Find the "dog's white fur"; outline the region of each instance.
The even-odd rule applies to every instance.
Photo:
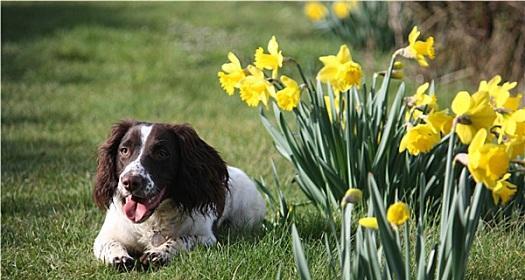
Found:
[[[115,197],[107,212],[103,226],[94,243],[94,255],[108,265],[114,265],[125,260],[133,260],[130,253],[141,254],[154,254],[153,261],[168,262],[181,251],[191,250],[197,244],[208,246],[214,245],[217,241],[212,229],[214,223],[217,219],[216,215],[211,211],[205,215],[195,212],[190,216],[181,212],[170,203],[169,199],[164,200],[150,217],[142,223],[138,224],[132,222],[127,218],[122,209],[122,202]],[[234,167],[228,167],[230,179],[223,215],[218,220],[218,226],[226,221],[233,226],[239,228],[250,228],[259,224],[264,218],[266,209],[264,200],[257,190],[255,185],[243,171]],[[152,245],[155,232],[160,232],[164,242],[158,246]]]

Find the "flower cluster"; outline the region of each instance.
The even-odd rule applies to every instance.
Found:
[[[403,202],[399,201],[389,206],[386,215],[387,220],[394,229],[396,229],[406,223],[410,217],[410,211],[408,205]],[[370,229],[378,229],[378,223],[377,218],[373,217],[364,217],[366,218],[361,218],[358,222],[362,227]]]
[[[235,94],[235,89],[239,89],[240,97],[249,107],[256,107],[261,103],[266,107],[269,101],[272,97],[281,109],[288,111],[292,110],[299,105],[301,92],[301,88],[297,82],[291,78],[283,75],[277,80],[279,69],[283,67],[284,58],[274,35],[272,37],[267,46],[267,53],[260,47],[256,49],[254,64],[243,68],[238,58],[231,52],[227,55],[230,62],[222,65],[222,71],[217,72],[221,86],[229,96]],[[265,69],[271,71],[271,76],[267,77],[265,73]]]
[[[405,202],[398,201],[389,206],[386,214],[386,218],[390,225],[395,229],[407,222],[410,217],[410,211],[408,206]],[[344,209],[349,203],[354,205],[360,203],[362,199],[362,191],[356,188],[349,188],[346,192],[344,196],[341,201],[341,207]],[[359,219],[358,224],[365,228],[372,229],[378,229],[378,222],[376,217],[366,217]]]
[[[507,181],[512,176],[509,171],[511,161],[525,156],[525,109],[519,109],[523,94],[509,92],[516,86],[516,82],[506,82],[501,84],[501,76],[496,76],[489,81],[481,81],[477,91],[471,94],[466,91],[459,91],[451,103],[452,116],[447,110],[439,111],[436,95],[427,95],[428,83],[423,84],[417,89],[416,94],[407,98],[406,103],[408,110],[404,119],[408,122],[407,131],[400,144],[400,152],[407,150],[411,154],[416,156],[422,153],[427,153],[440,142],[442,137],[450,133],[454,127],[453,133],[456,133],[461,143],[468,145],[468,154],[458,156],[468,168],[475,181],[483,183],[492,192],[495,203],[507,203],[516,191],[516,186]]]
[[[501,84],[502,78],[498,75],[487,81],[481,81],[477,91],[472,94],[466,91],[458,92],[452,102],[451,107],[452,115],[447,109],[443,110],[439,109],[437,97],[433,92],[427,93],[430,84],[425,83],[417,88],[415,95],[405,98],[407,111],[405,117],[407,124],[407,130],[400,143],[399,152],[407,151],[414,156],[430,152],[441,140],[446,134],[456,133],[461,143],[468,146],[468,155],[461,154],[457,157],[466,165],[475,181],[483,183],[488,189],[492,191],[493,199],[496,204],[507,203],[516,191],[516,186],[507,181],[512,176],[509,170],[511,161],[525,156],[525,109],[520,109],[523,94],[514,93],[510,91],[517,86],[517,82],[506,82]],[[428,37],[425,42],[416,40],[420,34],[416,25],[409,35],[409,46],[399,50],[398,54],[408,58],[416,59],[423,68],[428,66],[426,58],[434,59],[435,55],[433,37]]]
[[[314,22],[318,22],[323,20],[330,14],[330,10],[323,4],[316,1],[312,1],[305,4],[304,8],[304,12],[308,19]],[[336,18],[341,19],[345,19],[350,13],[357,5],[357,0],[348,0],[346,1],[336,1],[331,4],[331,12]]]
[[[243,68],[238,58],[231,51],[228,55],[230,62],[222,65],[222,71],[218,72],[219,81],[222,87],[229,96],[235,94],[235,89],[239,89],[241,100],[245,102],[251,107],[256,107],[261,103],[266,107],[271,97],[273,98],[281,109],[287,111],[291,111],[299,105],[302,88],[296,81],[289,77],[284,75],[277,79],[279,69],[283,67],[284,58],[276,40],[274,35],[268,43],[268,54],[260,47],[255,50],[255,59],[254,64]],[[333,55],[321,56],[319,59],[324,65],[317,75],[317,79],[324,83],[331,85],[335,95],[335,102],[338,107],[339,104],[339,97],[342,92],[346,91],[352,87],[360,84],[362,76],[362,70],[360,65],[353,61],[350,51],[347,45],[341,45],[337,54]],[[329,96],[325,96],[326,106],[330,108]],[[267,77],[264,70],[271,70],[271,76]]]

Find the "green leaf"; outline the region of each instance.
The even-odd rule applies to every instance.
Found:
[[[393,127],[394,125],[398,126],[402,125],[398,122],[393,122],[396,120],[399,113],[399,108],[401,104],[401,101],[404,95],[405,87],[403,82],[399,88],[395,99],[393,104],[390,109],[389,115],[386,123],[382,131],[381,137],[381,141],[378,149],[374,158],[373,165],[372,163],[373,168],[378,165],[379,161],[383,160],[383,156],[387,145],[396,147],[400,144],[397,142],[392,145],[392,138],[391,138]]]
[[[381,243],[385,252],[385,256],[389,269],[397,275],[398,279],[405,279],[406,275],[404,268],[403,260],[400,245],[397,241],[388,221],[386,219],[386,212],[383,204],[383,200],[376,183],[372,174],[369,173],[368,177],[369,189],[375,214],[378,221],[380,237],[381,237]]]
[[[300,239],[295,224],[293,224],[292,227],[292,240],[293,252],[295,260],[297,270],[301,279],[306,280],[310,280],[311,278],[308,265],[306,260]]]

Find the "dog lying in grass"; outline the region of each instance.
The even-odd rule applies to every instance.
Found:
[[[100,260],[121,270],[129,270],[139,264],[146,266],[157,266],[166,264],[181,251],[187,251],[199,244],[211,246],[217,242],[216,229],[225,222],[237,228],[252,228],[260,224],[265,214],[265,203],[254,184],[242,170],[226,165],[215,149],[204,142],[190,126],[130,121],[123,121],[113,126],[111,135],[99,149],[96,181],[93,195],[96,203],[100,208],[107,210],[104,223],[94,243],[94,254]]]

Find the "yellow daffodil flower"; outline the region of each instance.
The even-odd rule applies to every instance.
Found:
[[[393,70],[390,77],[393,79],[402,80],[404,77],[404,72],[401,70]]]
[[[399,70],[403,69],[404,66],[402,62],[400,61],[395,61],[393,65],[393,70]]]
[[[420,65],[420,66],[424,67],[428,67],[428,64],[425,58],[426,57],[433,59],[435,58],[434,41],[434,37],[428,37],[426,41],[417,41],[418,36],[419,38],[420,32],[417,27],[418,26],[414,26],[408,37],[409,45],[408,47],[404,48],[401,54],[406,57],[416,59]]]
[[[520,109],[510,114],[508,118],[505,118],[504,123],[503,121],[502,126],[504,133],[512,137],[515,136],[525,136],[525,109]]]
[[[481,81],[479,86],[478,91],[485,91],[489,93],[490,97],[491,105],[496,109],[513,112],[518,109],[521,103],[522,98],[522,94],[511,94],[509,91],[516,87],[517,83],[515,82],[505,82],[500,87],[501,77],[502,76],[496,75],[489,81]]]
[[[358,223],[363,227],[368,229],[372,229],[377,230],[378,228],[378,222],[376,218],[374,217],[367,217],[359,219]]]
[[[283,110],[290,111],[298,106],[300,98],[301,91],[296,81],[284,75],[280,77],[282,82],[286,87],[276,93],[276,98],[278,106]]]
[[[440,132],[444,135],[446,135],[450,133],[453,121],[453,117],[448,114],[448,110],[445,110],[437,112],[432,112],[427,116],[426,121],[429,125],[430,124],[436,133]]]
[[[403,202],[397,202],[391,205],[390,205],[387,211],[387,219],[390,223],[391,225],[396,226],[400,226],[402,225],[409,219],[410,215],[409,209],[407,204]]]
[[[507,172],[509,165],[509,156],[506,151],[505,146],[489,143],[485,143],[487,136],[487,131],[484,129],[480,129],[475,135],[468,148],[468,168],[475,181],[483,183],[486,187],[490,188],[495,185],[497,180],[503,176]]]
[[[332,10],[335,16],[340,19],[345,19],[349,15],[351,10],[357,5],[357,1],[353,0],[355,1],[337,1],[332,4]]]
[[[525,136],[516,136],[509,139],[509,140],[504,143],[506,150],[511,159],[515,159],[519,157],[524,158],[525,158]]]
[[[497,128],[496,131],[499,135],[498,139],[498,143],[504,144],[509,155],[512,160],[518,157],[525,157],[525,109],[521,109],[511,113],[507,113],[503,114],[497,113],[498,116],[494,124]]]
[[[348,90],[351,86],[359,84],[362,76],[361,66],[353,61],[349,50],[346,45],[342,45],[337,55],[322,56],[318,59],[325,65],[318,73],[317,78],[322,82],[331,84],[336,94]]]
[[[362,191],[356,188],[349,188],[346,192],[341,202],[341,208],[344,208],[348,203],[355,204],[359,203],[362,199]]]
[[[400,153],[406,150],[412,155],[416,156],[422,153],[426,153],[430,151],[435,145],[439,143],[440,139],[439,133],[435,131],[431,125],[427,124],[420,124],[414,127],[409,127],[406,133],[403,137],[400,143],[399,151]]]
[[[226,92],[230,96],[234,94],[234,89],[239,87],[240,82],[245,78],[245,73],[241,66],[239,59],[231,52],[228,53],[228,58],[230,61],[230,63],[226,63],[222,65],[222,71],[218,72],[218,75],[221,86]]]
[[[469,144],[472,140],[472,138],[478,130],[483,128],[488,129],[491,127],[496,117],[496,114],[489,103],[489,94],[484,91],[478,91],[471,96],[468,92],[462,91],[457,94],[452,103],[452,110],[456,115],[456,119],[457,123],[455,132],[457,133],[462,143]]]
[[[249,64],[248,70],[251,74],[241,81],[240,88],[240,95],[241,99],[245,102],[251,107],[256,107],[261,101],[266,107],[269,97],[274,95],[275,91],[274,86],[265,79],[264,74],[261,70]]]
[[[279,46],[275,37],[273,35],[268,44],[268,54],[264,53],[263,47],[259,47],[256,51],[255,56],[255,61],[254,63],[257,68],[261,69],[265,69],[272,70],[272,78],[276,79],[278,68],[282,67],[283,59],[282,51],[278,50]]]
[[[317,22],[322,20],[326,17],[328,13],[328,9],[322,4],[318,2],[309,2],[305,4],[304,8],[304,12],[308,19],[314,22]]]
[[[513,197],[517,190],[517,186],[511,183],[506,181],[510,178],[511,174],[510,173],[506,173],[501,179],[496,182],[496,184],[492,190],[492,194],[493,200],[496,205],[499,205],[500,202],[505,205]]]
[[[418,87],[415,95],[406,98],[407,107],[411,109],[405,114],[405,120],[408,121],[411,119],[417,119],[427,112],[431,112],[438,109],[437,100],[436,95],[431,95],[425,94],[429,87],[429,83],[428,82]]]

